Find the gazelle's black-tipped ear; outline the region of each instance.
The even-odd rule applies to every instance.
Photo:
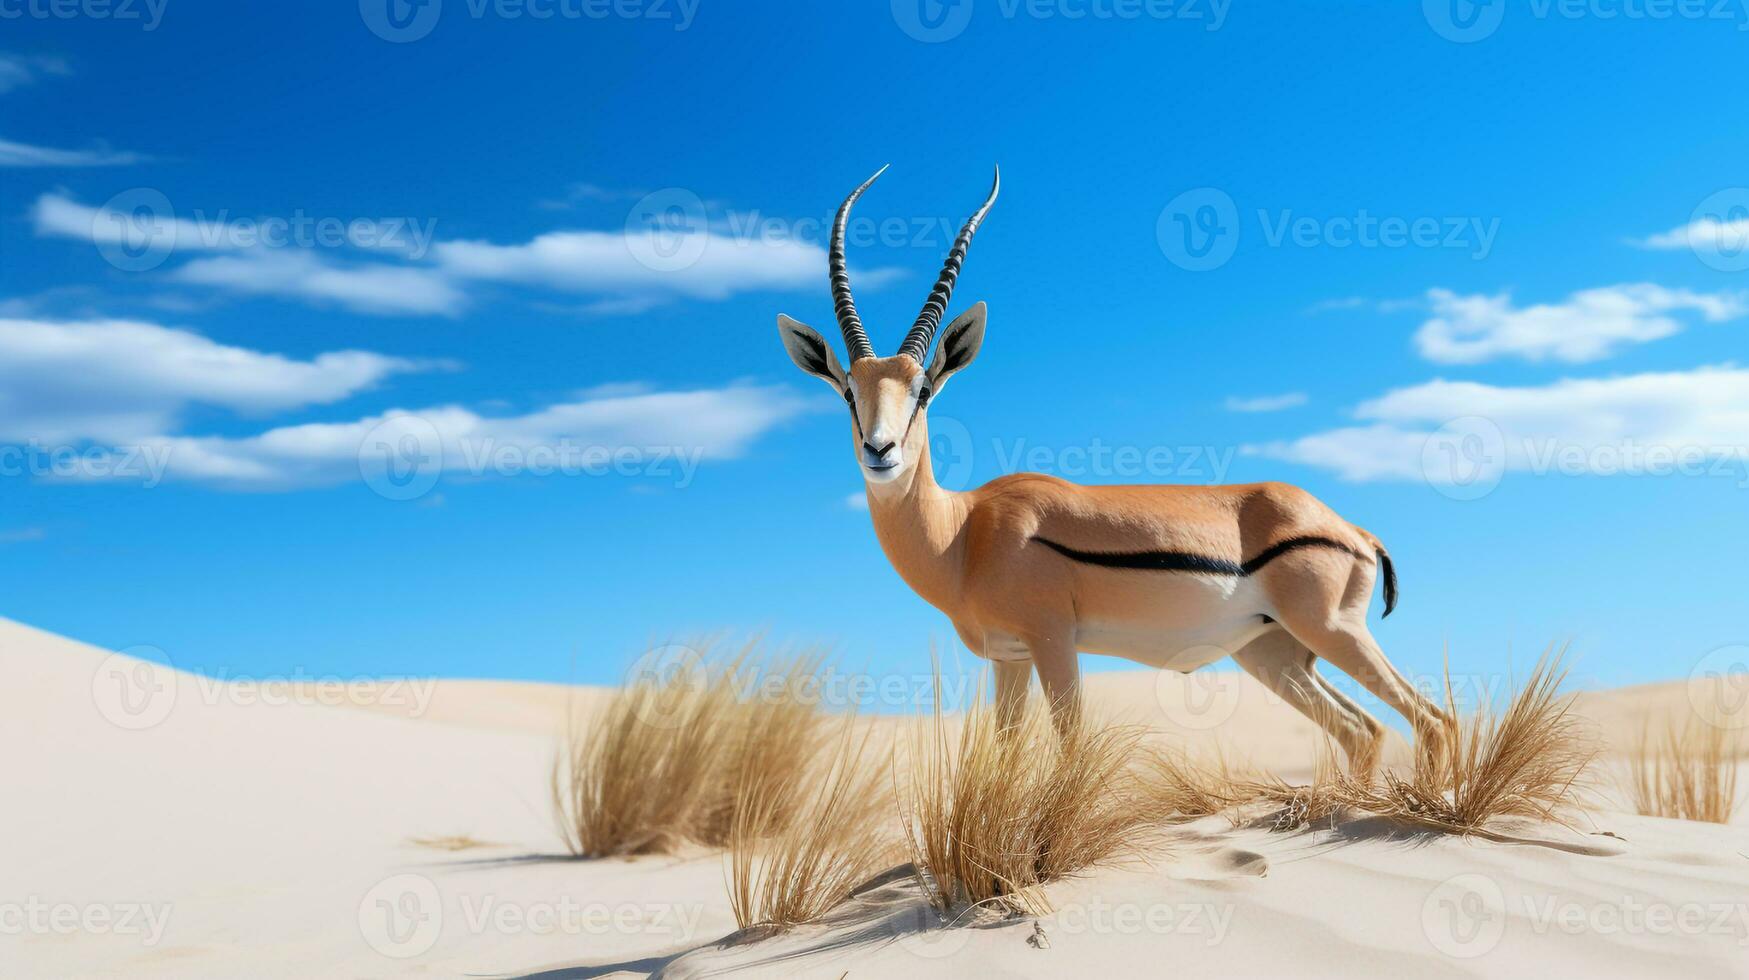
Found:
[[[829,343],[815,330],[781,313],[777,319],[781,339],[792,360],[804,371],[828,382],[842,395],[845,391],[847,383],[846,375]]]
[[[928,371],[931,386],[937,394],[947,379],[970,364],[975,358],[983,342],[986,319],[986,305],[981,300],[956,318],[943,333]]]

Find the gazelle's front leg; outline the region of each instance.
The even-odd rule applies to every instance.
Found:
[[[995,687],[995,707],[998,730],[1006,732],[1017,727],[1023,718],[1034,666],[1030,660],[994,661]]]
[[[1021,637],[1040,679],[1042,691],[1051,710],[1053,722],[1060,736],[1068,736],[1080,722],[1082,707],[1077,653],[1071,631],[1065,630],[1048,635]]]

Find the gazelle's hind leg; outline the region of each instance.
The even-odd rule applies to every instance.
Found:
[[[1286,632],[1272,632],[1254,640],[1232,656],[1235,662],[1290,706],[1315,723],[1340,745],[1349,762],[1350,770],[1363,778],[1369,776],[1377,761],[1379,745],[1384,733],[1383,726],[1357,705],[1343,696],[1315,672],[1313,652]]]
[[[1370,561],[1339,557],[1333,552],[1313,553],[1309,548],[1300,555],[1284,557],[1264,570],[1265,584],[1276,607],[1276,620],[1317,656],[1346,673],[1410,722],[1415,731],[1419,749],[1437,758],[1448,729],[1449,718],[1391,664],[1369,631],[1366,620],[1376,569]]]

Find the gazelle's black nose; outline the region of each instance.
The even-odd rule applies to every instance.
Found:
[[[863,448],[877,458],[884,458],[895,446],[895,442],[889,441],[878,448],[871,443],[865,440],[863,443]]]

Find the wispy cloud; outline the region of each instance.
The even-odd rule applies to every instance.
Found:
[[[340,403],[401,374],[454,368],[450,362],[415,360],[356,350],[334,351],[303,359],[213,341],[186,330],[129,320],[61,321],[0,318],[0,443],[26,448],[52,466],[25,470],[62,479],[146,481],[183,480],[245,490],[291,489],[358,481],[373,460],[399,462],[410,446],[442,472],[476,478],[523,475],[651,475],[688,483],[701,461],[737,457],[763,432],[810,409],[809,402],[785,388],[739,384],[692,390],[664,390],[645,384],[606,384],[520,414],[501,404],[490,410],[450,404],[412,411],[398,409],[345,421],[278,426],[245,436],[195,434],[184,430],[196,408],[218,409],[246,419]]]
[[[71,74],[70,67],[63,59],[52,57],[23,55],[0,52],[0,95],[34,83],[42,77],[50,75],[65,76]]]
[[[76,150],[47,147],[0,139],[0,167],[11,168],[80,168],[130,165],[147,161],[148,157],[134,152],[118,151],[103,147]]]
[[[141,215],[83,204],[60,191],[41,195],[31,210],[36,235],[87,241],[104,248],[125,247],[128,255],[147,253],[140,271],[149,271],[178,257],[198,256],[163,273],[170,281],[240,294],[277,296],[377,315],[456,315],[468,305],[471,291],[483,283],[518,285],[549,292],[543,303],[554,309],[550,293],[565,294],[564,311],[596,316],[633,315],[678,300],[717,301],[748,291],[818,289],[826,274],[826,250],[811,242],[754,235],[739,236],[717,229],[670,233],[580,230],[548,232],[524,242],[505,244],[469,240],[431,243],[436,225],[407,220],[412,248],[370,247],[348,240],[327,248],[262,242],[256,230],[272,219],[243,222],[176,215],[165,201]],[[875,289],[901,274],[898,269],[878,268],[858,271],[858,285]]]
[[[1631,241],[1640,247],[1657,250],[1691,249],[1735,255],[1749,248],[1749,214],[1724,220],[1711,216],[1700,218],[1667,231]]]
[[[1318,467],[1354,481],[1441,479],[1448,448],[1500,469],[1603,474],[1655,473],[1682,463],[1724,459],[1749,460],[1749,370],[1727,364],[1682,371],[1637,374],[1598,379],[1564,379],[1548,385],[1516,387],[1441,380],[1399,389],[1357,406],[1353,415],[1367,424],[1328,430],[1291,441],[1248,447],[1248,452]]]
[[[337,305],[356,312],[379,315],[456,315],[466,306],[466,297],[449,279],[433,269],[373,262],[336,262],[306,250],[256,249],[237,255],[196,259],[174,271],[171,278],[180,283],[214,287],[241,294],[276,296]]]
[[[46,529],[39,527],[26,527],[7,530],[0,530],[0,546],[41,541],[46,539]]]
[[[1228,411],[1243,413],[1264,413],[1284,410],[1305,405],[1308,401],[1308,396],[1301,392],[1290,392],[1274,395],[1251,397],[1228,397],[1223,404]]]
[[[588,395],[520,415],[486,415],[458,405],[391,411],[346,422],[306,424],[272,429],[251,437],[181,436],[145,440],[144,455],[165,461],[164,477],[238,490],[283,490],[356,482],[370,465],[405,465],[432,476],[451,474],[470,479],[524,476],[653,476],[686,486],[700,462],[738,457],[761,433],[806,410],[806,402],[785,388],[731,387],[683,391],[632,391]],[[98,462],[90,467],[93,479],[116,472],[131,478],[133,474]]]
[[[1672,314],[1690,312],[1709,322],[1723,322],[1749,315],[1749,294],[1737,292],[1704,293],[1639,282],[1574,292],[1562,302],[1515,307],[1509,294],[1464,296],[1445,289],[1431,289],[1427,295],[1433,314],[1418,330],[1414,339],[1422,356],[1440,363],[1471,364],[1509,357],[1532,361],[1552,360],[1573,363],[1593,361],[1608,357],[1622,347],[1657,340],[1682,331],[1684,322]]]
[[[562,197],[544,199],[536,202],[536,206],[545,210],[561,211],[572,210],[585,203],[595,203],[631,200],[641,196],[643,192],[616,190],[592,183],[579,182],[568,185]]]
[[[1333,312],[1363,310],[1383,314],[1422,309],[1426,308],[1426,300],[1420,297],[1392,299],[1380,299],[1358,296],[1352,296],[1322,300],[1308,307],[1306,312],[1313,315]]]
[[[425,370],[442,365],[354,350],[325,353],[306,360],[219,343],[189,331],[146,322],[121,320],[63,321],[0,319],[0,439],[17,442],[69,443],[87,441],[123,443],[174,430],[180,418],[194,405],[212,406],[252,416],[342,401],[396,374]]]
[[[497,244],[481,241],[441,242],[434,251],[440,267],[456,278],[538,286],[562,291],[597,295],[615,302],[656,302],[676,298],[720,300],[742,292],[818,286],[826,272],[826,252],[819,245],[791,240],[761,241],[701,230],[680,232],[666,239],[620,232],[586,231],[554,231],[519,244]]]

